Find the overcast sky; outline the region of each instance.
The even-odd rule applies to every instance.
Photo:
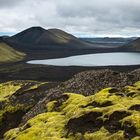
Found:
[[[140,0],[0,0],[0,32],[5,34],[16,33],[32,26],[41,26],[47,29],[50,28],[57,28],[61,29],[78,36],[136,36],[140,36]]]

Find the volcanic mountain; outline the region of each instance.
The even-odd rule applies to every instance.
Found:
[[[122,46],[106,45],[101,43],[97,43],[83,40],[76,37],[70,34],[59,29],[49,29],[47,30],[41,27],[31,27],[13,36],[9,37],[2,38],[6,44],[10,45],[12,47],[17,50],[25,52],[27,54],[31,54],[27,56],[35,59],[38,55],[40,60],[41,57],[46,58],[46,56],[50,58],[50,56],[53,57],[63,57],[68,56],[81,54],[92,53],[112,52],[129,51],[134,50],[127,46]]]
[[[85,42],[79,39],[74,36],[63,31],[58,29],[51,29],[47,30],[42,28],[43,27],[32,27],[19,33],[11,37],[5,39],[5,42],[12,46],[13,47],[22,50],[45,50],[56,49],[54,50],[61,49],[87,49],[94,48],[92,44]]]

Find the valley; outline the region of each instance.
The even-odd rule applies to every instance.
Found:
[[[40,27],[31,27],[13,36],[1,37],[1,44],[4,44],[8,46],[12,49],[18,52],[13,54],[17,56],[13,56],[8,52],[2,54],[8,59],[6,60],[2,58],[1,60],[6,61],[0,65],[0,71],[1,81],[6,81],[11,79],[14,80],[36,80],[63,81],[67,80],[73,76],[73,75],[86,70],[103,69],[107,67],[103,66],[96,66],[92,67],[88,66],[88,68],[83,66],[70,66],[66,67],[60,66],[51,66],[35,65],[25,63],[31,60],[37,60],[48,59],[50,62],[50,59],[67,57],[79,55],[93,54],[100,53],[131,52],[138,52],[138,45],[135,49],[123,44],[131,44],[135,43],[136,38],[130,38],[126,39],[122,38],[102,38],[88,39],[84,38],[80,39],[74,36],[59,29],[51,29],[47,30]],[[134,66],[129,65],[124,67],[114,66],[109,66],[109,68],[114,69],[123,70],[139,68],[138,64]],[[10,61],[13,61],[11,64],[8,60],[10,55]],[[118,42],[118,44],[114,44],[114,42]],[[120,45],[119,43],[124,42]],[[94,60],[91,61],[94,62]],[[7,47],[2,47],[5,48]]]
[[[92,39],[86,38],[78,38],[59,29],[49,29],[47,30],[41,27],[31,27],[15,35],[3,37],[0,38],[0,139],[11,140],[30,140],[30,138],[36,140],[40,139],[45,140],[50,140],[54,139],[61,140],[92,140],[90,139],[100,140],[104,138],[106,140],[125,140],[130,139],[135,140],[140,139],[140,134],[139,132],[140,126],[136,125],[139,120],[140,111],[139,108],[140,104],[139,97],[140,79],[139,50],[139,38],[96,38]],[[41,60],[41,62],[36,62],[37,60]]]

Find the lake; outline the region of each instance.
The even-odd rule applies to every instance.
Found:
[[[115,66],[132,65],[139,65],[140,63],[140,53],[126,53],[120,52],[118,53],[102,53],[96,54],[80,55],[68,57],[55,59],[37,60],[28,61],[27,63],[32,64],[41,64],[45,65],[62,66]]]

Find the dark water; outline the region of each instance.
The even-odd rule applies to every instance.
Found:
[[[139,65],[140,63],[140,53],[99,53],[101,54],[97,54],[81,55],[74,56],[63,58],[53,59],[41,60],[37,60],[29,61],[26,63],[33,64],[41,64],[45,65],[62,66],[113,66],[130,65]]]

